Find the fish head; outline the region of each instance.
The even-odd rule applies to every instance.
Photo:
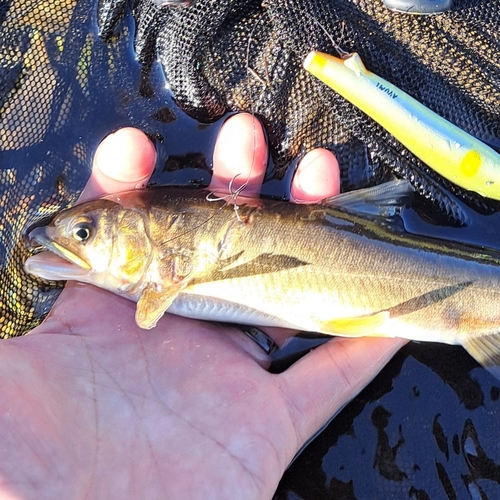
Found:
[[[115,201],[103,199],[84,203],[65,210],[56,215],[48,225],[35,228],[28,233],[28,241],[48,251],[31,257],[25,264],[25,270],[47,280],[76,280],[89,283],[119,293],[129,292],[141,279],[149,262],[151,254],[151,244],[148,237],[147,226],[147,216],[144,210],[125,208]],[[53,255],[43,255],[49,253]]]

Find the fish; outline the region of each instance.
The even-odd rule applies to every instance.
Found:
[[[410,202],[412,188],[406,180],[395,180],[382,185],[340,195],[312,205],[301,205],[268,199],[237,198],[236,206],[223,198],[210,197],[206,191],[179,187],[137,190],[83,203],[62,211],[47,225],[33,229],[27,234],[30,241],[50,254],[52,258],[36,255],[25,261],[26,271],[48,280],[74,280],[90,283],[137,302],[136,321],[141,328],[152,329],[165,312],[210,321],[291,328],[304,331],[351,337],[374,336],[460,344],[481,364],[500,380],[500,254],[494,250],[412,234],[405,230],[401,213]]]

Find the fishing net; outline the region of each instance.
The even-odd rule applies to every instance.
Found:
[[[210,176],[210,154],[221,119],[229,113],[244,110],[256,114],[266,127],[272,156],[264,192],[286,198],[290,175],[298,158],[316,146],[334,150],[340,162],[344,191],[380,182],[395,174],[408,178],[420,194],[405,222],[419,232],[471,241],[498,249],[498,204],[457,188],[435,174],[369,118],[303,70],[301,63],[310,50],[358,52],[368,67],[456,125],[498,150],[500,146],[500,12],[497,0],[455,0],[451,11],[435,16],[412,16],[388,11],[379,0],[198,0],[190,6],[162,7],[150,0],[38,0],[3,0],[0,7],[0,339],[27,333],[47,313],[58,292],[58,284],[46,283],[25,274],[22,267],[27,252],[23,240],[24,229],[74,202],[89,176],[94,149],[106,134],[122,126],[137,126],[157,142],[158,163],[151,183],[207,184]],[[500,498],[500,451],[497,438],[489,439],[491,427],[498,428],[500,390],[463,350],[440,346],[427,349],[413,345],[406,348],[380,377],[352,403],[289,469],[275,498],[384,498]]]

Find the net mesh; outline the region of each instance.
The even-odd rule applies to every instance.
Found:
[[[131,81],[122,78],[116,71],[129,71],[125,59],[118,54],[128,49],[131,32],[124,26],[119,40],[111,44],[100,43],[96,30],[96,18],[92,2],[69,0],[37,1],[14,0],[0,3],[0,339],[27,333],[47,313],[60,288],[54,283],[45,283],[26,274],[22,265],[28,254],[23,239],[23,231],[27,225],[47,217],[74,201],[89,175],[92,153],[101,137],[121,123],[128,124],[126,113],[131,111],[131,105],[118,105],[119,99],[138,94]]]

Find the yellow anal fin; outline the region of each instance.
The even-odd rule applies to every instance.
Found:
[[[183,282],[159,289],[156,284],[150,284],[144,289],[138,302],[135,317],[137,325],[141,328],[148,330],[156,326],[158,321],[170,306],[180,292],[187,284]]]
[[[332,320],[322,324],[320,332],[335,335],[354,337],[369,336],[380,327],[389,320],[391,314],[387,311],[382,311],[371,315],[348,318],[341,318]]]
[[[500,380],[500,334],[492,334],[486,336],[469,339],[463,342],[463,346],[471,356],[494,376],[498,380]]]

